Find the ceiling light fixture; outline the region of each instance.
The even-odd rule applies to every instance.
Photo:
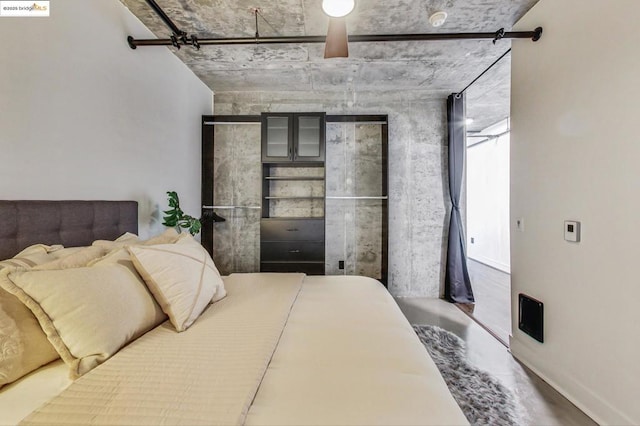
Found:
[[[345,17],[354,10],[355,4],[355,0],[322,0],[322,8],[325,14],[330,17],[337,18]]]
[[[443,11],[439,11],[434,13],[429,17],[429,20],[430,24],[434,27],[438,27],[442,26],[445,22],[447,18],[448,14]]]

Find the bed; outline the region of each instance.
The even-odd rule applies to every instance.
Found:
[[[363,277],[336,276],[312,277],[301,274],[234,274],[222,278],[197,317],[190,311],[182,317],[192,322],[179,332],[178,308],[167,313],[167,302],[150,283],[152,272],[144,255],[166,256],[175,246],[195,254],[198,249],[183,235],[170,242],[163,240],[127,244],[137,231],[137,205],[133,202],[68,201],[0,201],[0,259],[9,259],[34,243],[55,247],[49,256],[73,246],[84,247],[48,263],[64,269],[39,265],[19,272],[2,272],[28,294],[23,304],[31,309],[55,350],[51,361],[0,388],[0,424],[180,424],[313,425],[468,424],[434,364],[387,290],[377,281]],[[119,291],[121,281],[97,283],[88,278],[108,270],[133,275],[129,255],[148,287],[122,299],[99,296],[90,292]],[[93,338],[103,347],[108,339],[96,337],[116,323],[122,328],[136,315],[148,323],[112,347],[85,348]],[[71,265],[66,259],[90,252],[90,247],[101,247],[102,253],[87,265]],[[92,315],[83,326],[64,325],[70,311],[72,316],[89,304]],[[70,303],[82,303],[59,317],[56,309],[65,303],[47,303],[63,296]],[[127,307],[137,297],[155,297],[156,308],[141,304],[141,309]],[[60,281],[69,286],[75,276],[82,276],[86,283],[78,287],[60,287],[62,295],[52,293]],[[54,325],[43,324],[36,308],[28,303],[40,303]],[[1,283],[0,304],[11,286]],[[201,271],[209,271],[208,260],[203,260]],[[0,333],[0,357],[7,357],[2,351],[3,337]],[[112,314],[100,319],[101,308]],[[49,292],[40,301],[38,292]],[[181,256],[192,263],[195,256]]]

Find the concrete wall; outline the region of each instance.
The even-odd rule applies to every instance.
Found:
[[[200,190],[200,115],[212,113],[212,92],[177,58],[166,48],[129,49],[126,36],[154,37],[118,0],[85,1],[81,0],[59,0],[50,2],[51,16],[47,18],[0,18],[0,38],[3,42],[0,72],[0,149],[2,153],[0,172],[0,199],[131,199],[140,202],[140,233],[145,236],[160,230],[160,211],[167,206],[165,190],[178,190],[185,211],[199,216]]]
[[[215,125],[214,130],[214,201],[216,206],[240,206],[246,208],[238,209],[221,209],[214,211],[227,221],[215,223],[213,227],[213,260],[222,275],[237,272],[260,272],[260,229],[262,178],[261,155],[261,127],[259,123]]]
[[[413,296],[436,297],[440,295],[444,277],[443,262],[446,256],[445,246],[447,234],[449,204],[446,173],[446,94],[422,93],[400,94],[384,92],[377,93],[329,92],[258,92],[254,93],[218,92],[216,96],[215,114],[258,114],[263,111],[284,112],[325,111],[329,114],[389,114],[389,187],[390,222],[389,239],[389,289],[395,296]]]
[[[633,0],[602,1],[598,0],[541,0],[518,24],[519,29],[544,26],[544,35],[538,43],[523,41],[513,42],[511,166],[512,301],[516,307],[518,293],[526,293],[545,303],[545,343],[540,344],[518,330],[516,317],[518,310],[514,308],[512,352],[601,424],[640,424],[640,370],[637,302],[640,298],[640,279],[638,275],[638,256],[640,197],[640,176],[638,165],[640,157],[637,124],[640,113],[640,35],[637,24],[640,13],[640,2]],[[575,244],[563,240],[563,221],[569,219],[582,221],[582,242]],[[525,232],[516,232],[514,223],[517,216],[525,219]]]
[[[329,198],[326,201],[326,230],[325,271],[326,275],[362,275],[378,279],[382,278],[382,228],[383,204],[381,200],[352,200]],[[378,124],[328,123],[327,128],[326,165],[326,175],[327,197],[362,196],[383,196],[382,190],[383,180],[382,126]],[[344,261],[344,269],[339,269],[340,261]]]

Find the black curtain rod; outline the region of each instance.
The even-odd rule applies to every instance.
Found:
[[[352,35],[348,37],[349,42],[386,42],[409,41],[423,41],[487,39],[495,41],[502,38],[515,39],[530,39],[534,41],[539,40],[543,29],[539,27],[532,31],[505,32],[501,30],[495,33],[485,32],[463,33],[433,33],[411,34],[365,35]],[[322,43],[326,42],[326,36],[295,36],[226,38],[214,38],[202,39],[191,36],[178,41],[178,45],[230,45],[271,44],[316,43]],[[135,50],[138,46],[166,46],[175,45],[175,40],[169,39],[136,39],[129,35],[127,39],[130,47]]]

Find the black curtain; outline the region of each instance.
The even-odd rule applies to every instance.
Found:
[[[456,303],[474,303],[474,298],[468,271],[467,264],[463,224],[459,206],[462,183],[466,145],[466,117],[465,94],[453,94],[448,97],[447,107],[448,115],[449,188],[450,197],[452,206],[449,229],[445,283],[445,297],[448,301]]]

